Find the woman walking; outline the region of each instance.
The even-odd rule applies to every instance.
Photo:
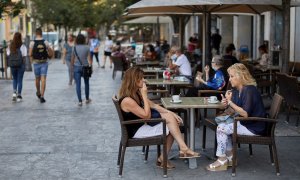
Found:
[[[76,85],[76,91],[78,99],[78,106],[82,106],[81,86],[81,77],[83,77],[85,86],[85,90],[86,104],[90,103],[92,101],[89,97],[89,77],[83,76],[83,67],[88,66],[92,66],[92,60],[90,56],[89,47],[89,46],[85,44],[85,37],[81,34],[79,34],[76,39],[76,44],[73,49],[71,63],[72,68],[73,66],[74,72],[74,77]]]
[[[66,64],[68,68],[69,81],[69,85],[72,85],[73,79],[73,71],[71,67],[71,62],[72,52],[74,45],[74,40],[75,36],[71,34],[68,36],[68,40],[67,43],[65,43],[63,50],[62,60],[63,64]]]
[[[13,56],[18,56],[19,53],[20,55],[19,57],[21,62],[22,62],[20,66],[11,66],[11,70],[13,78],[13,92],[12,99],[15,103],[15,101],[20,102],[22,99],[21,92],[22,94],[22,89],[23,77],[25,70],[25,58],[27,55],[27,50],[26,46],[22,43],[22,37],[21,33],[17,32],[14,35],[13,39],[10,46],[7,50],[8,59],[9,58]]]

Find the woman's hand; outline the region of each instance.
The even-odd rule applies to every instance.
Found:
[[[232,91],[231,90],[227,90],[225,96],[228,102],[231,101],[232,97]]]
[[[142,96],[143,97],[147,97],[147,87],[145,82],[143,82],[143,86],[144,87],[140,88],[140,92]]]
[[[228,101],[226,97],[225,98],[223,94],[221,94],[222,99],[221,102],[224,106],[227,106],[228,105]]]
[[[183,124],[183,122],[182,118],[175,113],[171,111],[168,111],[168,113],[170,113],[174,116],[176,120],[179,125],[182,124]]]

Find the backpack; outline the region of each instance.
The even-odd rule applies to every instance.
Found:
[[[13,53],[11,52],[7,59],[7,63],[9,67],[19,67],[23,64],[23,60],[22,53],[20,49],[21,48],[18,48],[16,53]]]
[[[44,42],[44,40],[34,40],[34,44],[32,52],[32,55],[33,59],[40,60],[47,60],[48,56],[47,48]]]

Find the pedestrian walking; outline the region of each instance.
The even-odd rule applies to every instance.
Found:
[[[64,45],[64,46],[62,54],[62,60],[63,64],[66,64],[68,69],[69,81],[69,85],[72,85],[73,79],[73,71],[71,67],[71,61],[72,51],[74,46],[74,42],[75,36],[71,34],[68,36],[68,40]]]
[[[90,50],[90,55],[92,60],[93,60],[93,56],[95,56],[97,64],[98,64],[98,67],[100,67],[99,58],[98,59],[99,51],[100,41],[98,40],[99,39],[95,37],[97,36],[91,36],[93,37],[89,40]]]
[[[85,44],[85,39],[84,35],[80,34],[76,37],[76,43],[74,47],[72,52],[71,65],[73,69],[74,73],[74,77],[76,85],[76,91],[78,99],[78,106],[82,106],[81,86],[81,77],[83,77],[85,86],[85,90],[86,104],[90,103],[91,101],[90,97],[89,96],[89,77],[83,75],[83,67],[90,66],[92,66],[92,60],[89,49],[89,46]]]
[[[39,99],[41,103],[45,103],[46,101],[44,97],[46,86],[46,80],[48,68],[48,59],[53,57],[53,49],[49,46],[49,42],[43,39],[42,34],[42,30],[41,28],[37,28],[35,34],[36,32],[36,36],[35,40],[30,43],[29,54],[30,57],[34,67],[35,80],[36,90],[36,95]]]
[[[105,42],[104,53],[103,62],[103,66],[102,64],[101,68],[105,68],[106,60],[108,56],[110,60],[110,68],[112,68],[112,61],[111,56],[113,44],[112,37],[111,35],[108,35],[108,39]]]
[[[13,35],[13,39],[10,45],[10,46],[7,50],[8,59],[12,74],[13,78],[13,91],[12,100],[15,102],[20,102],[22,99],[21,93],[22,93],[23,76],[25,71],[25,59],[27,55],[27,50],[26,46],[22,43],[22,37],[21,33],[17,32]]]

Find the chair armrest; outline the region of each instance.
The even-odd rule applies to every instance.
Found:
[[[266,118],[258,117],[236,117],[234,118],[235,122],[240,121],[258,121],[265,122],[275,123],[279,122],[275,119]]]
[[[121,123],[125,125],[132,124],[144,123],[149,122],[161,122],[166,123],[166,120],[161,118],[153,118],[151,119],[140,119],[132,120],[124,121]]]

